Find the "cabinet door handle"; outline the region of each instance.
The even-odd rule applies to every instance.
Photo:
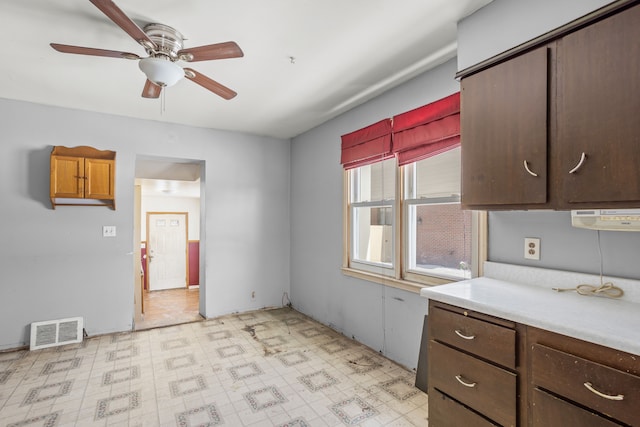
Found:
[[[475,382],[471,383],[464,380],[462,376],[458,375],[456,375],[455,378],[459,383],[466,387],[472,388],[476,386],[476,384]]]
[[[585,382],[584,385],[588,390],[597,395],[600,397],[610,400],[622,401],[624,399],[624,395],[620,394],[616,395],[611,395],[603,393],[595,389],[591,383],[589,382]]]
[[[569,171],[569,174],[575,173],[583,164],[587,156],[586,155],[584,152],[582,152],[581,157],[578,164],[575,167]]]
[[[527,160],[524,160],[523,163],[525,170],[531,175],[537,178],[538,174],[534,172],[529,169]]]
[[[460,337],[467,340],[471,340],[475,339],[475,335],[466,335],[464,334],[460,331],[456,329],[456,330],[453,331]]]

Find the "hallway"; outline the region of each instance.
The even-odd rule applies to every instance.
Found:
[[[143,303],[144,309],[143,320],[135,324],[135,330],[142,330],[203,320],[203,318],[199,313],[199,286],[193,286],[189,288],[184,288],[155,291],[143,291]]]

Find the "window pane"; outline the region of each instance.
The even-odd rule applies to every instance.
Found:
[[[460,192],[461,162],[461,152],[459,147],[443,153],[414,163],[416,176],[415,181],[415,195],[408,194],[407,198],[432,198],[451,197],[452,195],[459,196]]]
[[[410,205],[409,210],[408,239],[409,269],[419,273],[448,277],[461,278],[470,278],[471,254],[472,241],[471,234],[471,211],[462,210],[459,204],[425,204],[423,205]]]
[[[391,265],[393,257],[392,206],[384,206],[382,207],[357,207],[353,208],[352,218],[353,260],[358,261]]]
[[[360,167],[351,171],[352,183],[352,202],[362,202],[388,200],[394,199],[395,189],[395,175],[396,163],[395,159],[389,159],[384,161]]]

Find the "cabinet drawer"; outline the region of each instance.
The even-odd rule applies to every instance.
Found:
[[[429,395],[429,427],[456,427],[460,426],[487,427],[498,427],[498,425],[493,423],[435,389]]]
[[[508,328],[441,309],[435,307],[429,315],[429,322],[431,322],[431,339],[445,343],[501,365],[515,370],[516,344],[516,331]]]
[[[532,427],[618,427],[622,425],[603,418],[589,411],[583,409],[536,388],[533,392],[531,409],[532,413]]]
[[[431,340],[429,345],[430,369],[430,388],[435,388],[500,424],[504,426],[514,426],[516,422],[516,375],[498,367]]]
[[[640,425],[640,412],[637,407],[640,400],[640,377],[626,373],[598,363],[535,343],[532,347],[532,380],[534,385],[547,390],[627,424],[634,425]]]

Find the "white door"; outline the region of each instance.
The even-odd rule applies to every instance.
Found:
[[[187,286],[187,249],[188,213],[147,213],[147,243],[148,281],[149,291],[176,288],[183,288]]]

